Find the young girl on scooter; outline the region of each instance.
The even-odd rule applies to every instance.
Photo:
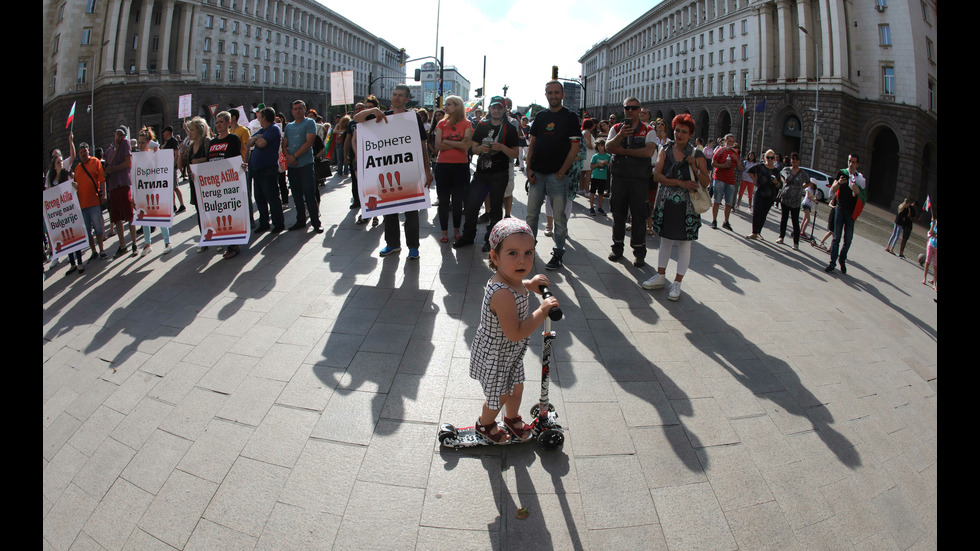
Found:
[[[550,310],[559,304],[554,297],[545,298],[539,307],[529,315],[528,299],[530,290],[540,293],[539,287],[548,285],[548,278],[541,273],[525,280],[534,264],[534,238],[530,228],[524,221],[514,218],[505,218],[495,225],[489,237],[490,253],[490,266],[496,273],[487,283],[481,311],[481,318],[471,350],[470,377],[480,381],[487,399],[475,427],[476,432],[494,444],[506,443],[511,436],[496,424],[496,416],[504,408],[503,423],[520,441],[531,439],[532,431],[519,414],[525,377],[523,359],[529,337],[544,321]]]

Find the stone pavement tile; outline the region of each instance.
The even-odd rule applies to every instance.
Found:
[[[820,522],[832,516],[832,511],[821,493],[818,485],[811,478],[802,462],[797,462],[762,470],[760,470],[768,488],[784,513],[787,523],[795,530]]]
[[[370,442],[388,394],[341,389],[334,392],[325,407],[310,436],[316,438],[363,445],[367,446]]]
[[[593,457],[574,457],[575,469],[579,477],[583,508],[585,512],[586,526],[589,529],[617,528],[655,524],[660,523],[657,510],[654,506],[654,501],[643,477],[641,464],[635,455],[608,455]]]
[[[157,494],[172,472],[194,442],[174,435],[158,429],[131,460],[122,472],[121,477],[152,494]]]
[[[764,394],[760,396],[760,403],[782,434],[789,435],[813,430],[814,426],[812,421],[806,416],[805,411],[790,391],[781,391]]]
[[[310,439],[290,473],[278,499],[280,504],[288,504],[307,511],[319,511],[335,515],[339,519],[346,507],[349,496],[367,448],[362,446]],[[325,471],[325,465],[330,468]]]
[[[187,354],[194,349],[192,345],[176,342],[171,339],[165,344],[144,363],[140,368],[141,371],[163,377],[167,375],[180,361]]]
[[[290,469],[241,456],[235,462],[228,474],[218,488],[203,514],[203,518],[246,535],[256,538],[261,535],[264,526],[289,475]]]
[[[285,382],[290,381],[303,361],[309,354],[312,348],[312,342],[300,345],[292,345],[275,342],[259,360],[250,373],[250,376]]]
[[[478,380],[470,378],[469,373],[470,358],[468,357],[453,357],[450,366],[446,388],[446,398],[468,398],[485,400],[481,384]],[[527,360],[525,363],[525,376],[534,369],[529,369]],[[526,390],[529,385],[525,384]]]
[[[703,378],[704,383],[711,393],[716,403],[724,416],[730,419],[760,416],[766,413],[761,400],[746,384],[746,380],[727,376]]]
[[[635,334],[637,349],[652,362],[656,363],[665,362],[684,361],[689,360],[687,350],[690,344],[684,330],[670,330],[662,332]],[[660,325],[669,325],[662,322]]]
[[[729,420],[725,417],[714,398],[697,398],[689,400],[670,400],[675,412],[682,408],[690,408],[690,414],[678,414],[684,418],[680,421],[687,433],[692,446],[696,448],[732,444],[739,442],[738,436],[732,428]]]
[[[532,492],[505,496],[502,514],[506,524],[506,531],[500,536],[506,548],[539,549],[586,549],[585,545],[588,541],[588,532],[580,493],[542,494]],[[515,518],[519,507],[527,507],[529,515],[524,519]]]
[[[259,358],[251,356],[246,356],[233,352],[228,352],[219,359],[197,383],[200,387],[224,394],[232,394],[241,384],[257,363]]]
[[[883,429],[874,415],[848,421],[846,424],[860,439],[863,451],[862,456],[866,458],[864,462],[879,465],[900,454],[904,451],[900,442],[896,440]]]
[[[276,401],[286,384],[284,382],[248,376],[233,392],[215,416],[250,426],[258,426],[264,417]]]
[[[775,500],[725,512],[726,519],[739,549],[751,549],[781,551],[791,551],[803,549],[794,532],[786,523],[781,510]]]
[[[708,480],[696,451],[691,448],[684,431],[679,425],[658,427],[631,428],[629,432],[648,487],[652,489],[663,487],[704,482]]]
[[[619,528],[599,529],[591,529],[587,531],[584,548],[597,551],[612,551],[635,547],[641,541],[644,549],[652,551],[664,551],[668,549],[660,524],[644,525]]]
[[[438,422],[448,377],[430,376],[396,373],[389,391],[388,396],[381,414],[381,419],[388,419],[426,423]]]
[[[398,369],[398,374],[443,377],[447,377],[453,357],[455,336],[448,340],[440,340],[433,334],[433,340],[418,338],[419,333],[417,328],[407,346],[408,353],[403,354]],[[455,324],[451,330],[455,335]]]
[[[71,446],[67,445],[62,447],[58,452],[44,467],[42,473],[42,496],[51,503],[56,503],[64,491],[69,485],[78,472],[85,466],[89,458]]]
[[[869,492],[867,487],[855,476],[822,486],[820,490],[834,514],[839,520],[839,526],[847,541],[853,545],[865,540],[871,534],[882,533],[886,531],[887,527],[874,509],[872,502],[873,495]]]
[[[195,315],[189,323],[179,325],[182,329],[179,334],[172,338],[172,342],[187,344],[196,347],[202,343],[214,330],[221,322],[216,319]]]
[[[841,525],[843,520],[836,516],[832,516],[818,522],[796,529],[795,533],[800,544],[806,549],[824,549],[830,551],[849,547],[849,543]],[[884,548],[891,548],[889,543]]]
[[[260,320],[256,323],[256,327],[271,328],[278,329],[284,331],[290,328],[293,323],[310,311],[310,305],[303,303],[296,303],[290,302],[284,299],[277,304],[274,308],[264,313]],[[319,317],[314,315],[310,315],[307,317]]]
[[[200,388],[195,386],[188,391],[168,417],[163,420],[159,427],[160,429],[180,437],[193,441],[199,438],[211,420],[227,399],[227,396],[205,389]]]
[[[773,495],[764,477],[743,445],[721,446],[706,448],[696,451],[719,504],[724,512],[752,506],[774,500]]]
[[[250,311],[239,309],[226,318],[218,318],[223,320],[213,331],[214,334],[218,334],[242,338],[264,315],[264,313],[255,311]],[[244,305],[243,301],[240,305]]]
[[[423,525],[419,529],[416,549],[451,549],[461,551],[482,551],[486,549],[500,549],[500,532],[460,528],[456,529],[430,527]]]
[[[663,487],[651,491],[660,522],[668,547],[673,548],[711,549],[715,550],[738,549],[727,521],[709,482]]]
[[[219,483],[223,480],[253,433],[253,428],[219,419],[213,419],[180,459],[176,468],[195,476],[212,482]]]
[[[364,339],[364,335],[333,332],[329,332],[316,342],[312,350],[303,362],[331,367],[347,368],[350,364]]]
[[[265,416],[251,436],[240,454],[245,457],[288,468],[292,468],[303,449],[319,417],[319,412],[274,405]]]
[[[84,422],[99,409],[107,398],[118,389],[119,385],[100,378],[96,378],[89,381],[82,390],[76,388],[75,391],[79,394],[77,398],[66,407],[64,411],[75,418]]]
[[[312,317],[306,317],[300,316],[282,333],[278,340],[279,343],[293,345],[307,345],[318,342],[325,335],[328,329],[328,324],[323,319]]]
[[[122,549],[135,529],[138,521],[152,501],[153,495],[120,478],[116,480],[85,523],[83,531],[105,549]]]
[[[563,384],[560,385],[562,397],[566,403],[577,402],[616,402],[616,394],[608,373],[601,363],[586,361],[572,361],[562,364],[563,370],[566,374]],[[568,381],[574,378],[574,382],[569,385]]]
[[[761,416],[731,420],[732,426],[756,467],[761,469],[775,467],[800,460],[796,446],[792,445],[788,438],[780,432],[769,416]]]
[[[76,485],[90,495],[96,498],[102,498],[138,452],[108,437],[72,479],[72,483]]]
[[[260,358],[264,357],[278,342],[284,331],[285,330],[264,325],[256,324],[249,328],[236,344],[233,348],[238,354]]]
[[[352,292],[348,295],[348,299],[344,306],[345,311],[348,308],[361,309],[382,310],[394,291],[392,288],[383,288],[364,285],[356,285]]]
[[[612,381],[612,387],[616,395],[616,400],[619,404],[628,427],[637,427],[675,425],[680,423],[660,383],[656,381]]]
[[[86,521],[99,504],[99,500],[90,496],[83,490],[70,483],[57,501],[44,517],[42,525],[42,535],[45,543],[55,550],[62,551],[67,551],[79,534]]]
[[[218,524],[207,519],[202,519],[195,528],[183,551],[223,549],[253,549],[258,538]]]
[[[371,328],[358,349],[362,352],[372,352],[401,355],[405,352],[414,331],[414,327],[403,323],[387,323],[378,321]],[[389,319],[389,315],[382,318]]]
[[[275,400],[276,404],[315,411],[322,411],[331,397],[336,386],[344,371],[336,368],[306,364],[302,364],[295,371],[291,378]]]
[[[171,551],[175,548],[158,539],[139,528],[135,528],[123,547],[123,551]]]
[[[60,413],[50,425],[43,430],[42,435],[42,455],[45,460],[50,461],[58,454],[65,444],[77,431],[82,424],[79,420],[67,413]]]
[[[853,469],[861,464],[862,459],[858,450],[855,446],[857,442],[849,439],[835,430],[835,425],[830,424],[820,426],[817,431],[800,433],[793,435],[786,440],[796,451],[795,455],[800,458],[812,481],[820,486],[832,483],[850,477],[853,473]]]
[[[447,450],[438,455],[430,454],[431,463],[419,525],[433,528],[477,530],[483,533],[482,538],[486,541],[490,535],[499,534],[502,523],[510,522],[500,518],[504,513],[501,509],[501,496],[503,481],[501,470],[502,458],[498,455],[483,455],[475,452],[485,448],[477,448],[473,450]]]
[[[435,427],[430,424],[407,423],[388,419],[380,419],[377,425],[357,475],[357,480],[395,486],[406,486],[426,489],[432,458],[433,435]]]
[[[104,406],[100,406],[78,429],[68,440],[67,442],[87,456],[91,457],[102,443],[123,419],[124,415]]]
[[[136,406],[146,395],[162,378],[153,374],[137,371],[127,378],[103,403],[106,406],[125,415],[129,415]]]
[[[383,393],[388,393],[401,359],[401,354],[364,351],[358,351],[350,363],[346,371],[340,378],[337,385],[337,389],[371,391]]]
[[[280,502],[276,503],[259,539],[254,548],[256,550],[278,551],[284,549],[327,549],[331,548],[339,528],[342,517],[314,509],[305,509]]]
[[[357,481],[352,489],[346,510],[334,543],[333,549],[340,551],[348,549],[360,551],[370,549],[399,550],[415,550],[425,490],[400,486],[393,486],[362,481]]]
[[[181,402],[187,394],[208,371],[206,367],[182,362],[178,362],[171,371],[166,374],[163,379],[148,392],[147,397],[159,400],[168,404],[175,405]]]
[[[653,365],[655,380],[660,383],[668,399],[672,401],[672,405],[680,413],[686,412],[689,416],[691,409],[689,404],[678,410],[678,405],[673,403],[677,401],[688,402],[692,399],[710,397],[710,393],[699,376],[693,370],[689,361],[668,362],[662,361],[656,361]]]
[[[184,357],[182,361],[187,363],[191,363],[209,368],[215,366],[225,354],[232,350],[235,344],[239,340],[236,336],[220,335],[212,332],[203,338],[200,343],[196,344],[195,348]]]
[[[569,426],[574,428],[574,439],[571,443],[576,457],[589,456],[604,456],[618,454],[634,454],[635,452],[621,408],[614,402],[580,402],[578,403],[566,403],[563,410]]]
[[[502,458],[504,473],[503,477],[506,490],[513,494],[536,494],[557,493],[580,494],[579,478],[575,470],[575,463],[562,447],[556,450],[546,450],[533,442],[522,446],[511,446],[506,448]]]

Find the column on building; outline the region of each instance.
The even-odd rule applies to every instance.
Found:
[[[193,42],[193,22],[195,7],[189,3],[182,3],[179,27],[179,44],[178,51],[177,72],[184,77],[195,69],[191,66],[190,54],[191,46]]]
[[[115,45],[115,55],[114,64],[117,74],[126,74],[126,49],[129,42],[129,17],[131,10],[132,0],[123,0],[119,20],[119,27],[117,35],[117,41]]]
[[[172,23],[175,5],[175,0],[164,0],[162,20],[163,25],[160,37],[159,59],[158,66],[160,74],[169,74],[170,70],[169,65],[170,45],[173,39],[173,25]]]
[[[119,42],[117,35],[119,28],[120,16],[120,12],[123,2],[120,0],[111,0],[107,12],[107,26],[105,29],[102,42],[109,40],[111,45]],[[103,56],[102,61],[102,74],[110,76],[114,74],[116,67],[115,63],[116,59],[116,48],[110,46]]]
[[[774,52],[772,32],[773,28],[773,4],[766,3],[758,6],[757,10],[759,26],[759,79],[765,82],[776,77],[773,67]]]
[[[795,80],[796,75],[793,73],[792,40],[792,35],[790,29],[798,32],[791,20],[791,11],[790,0],[776,0],[776,16],[778,31],[778,43],[775,52],[779,57],[777,64],[777,78],[781,81]]]
[[[148,71],[148,64],[150,45],[150,38],[154,0],[143,0],[141,11],[143,23],[140,33],[139,41],[140,45],[137,59],[136,70],[137,74],[146,74]]]

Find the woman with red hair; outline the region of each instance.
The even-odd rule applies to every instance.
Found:
[[[691,140],[696,128],[694,121],[689,114],[683,113],[674,118],[672,122],[674,137],[661,148],[654,171],[654,179],[659,185],[653,212],[652,228],[660,237],[657,274],[640,285],[646,289],[660,289],[667,286],[666,269],[673,246],[677,244],[678,254],[675,280],[669,285],[668,299],[674,301],[680,298],[682,280],[690,263],[692,241],[697,239],[702,217],[694,208],[691,193],[697,192],[697,185],[707,189],[709,182],[709,174],[703,153],[695,148]]]

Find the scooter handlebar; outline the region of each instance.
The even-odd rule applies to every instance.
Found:
[[[562,319],[563,315],[562,311],[560,307],[553,307],[549,312],[549,318],[553,321],[557,321]],[[549,290],[547,286],[542,285],[538,287],[544,299],[551,297],[553,294]]]

